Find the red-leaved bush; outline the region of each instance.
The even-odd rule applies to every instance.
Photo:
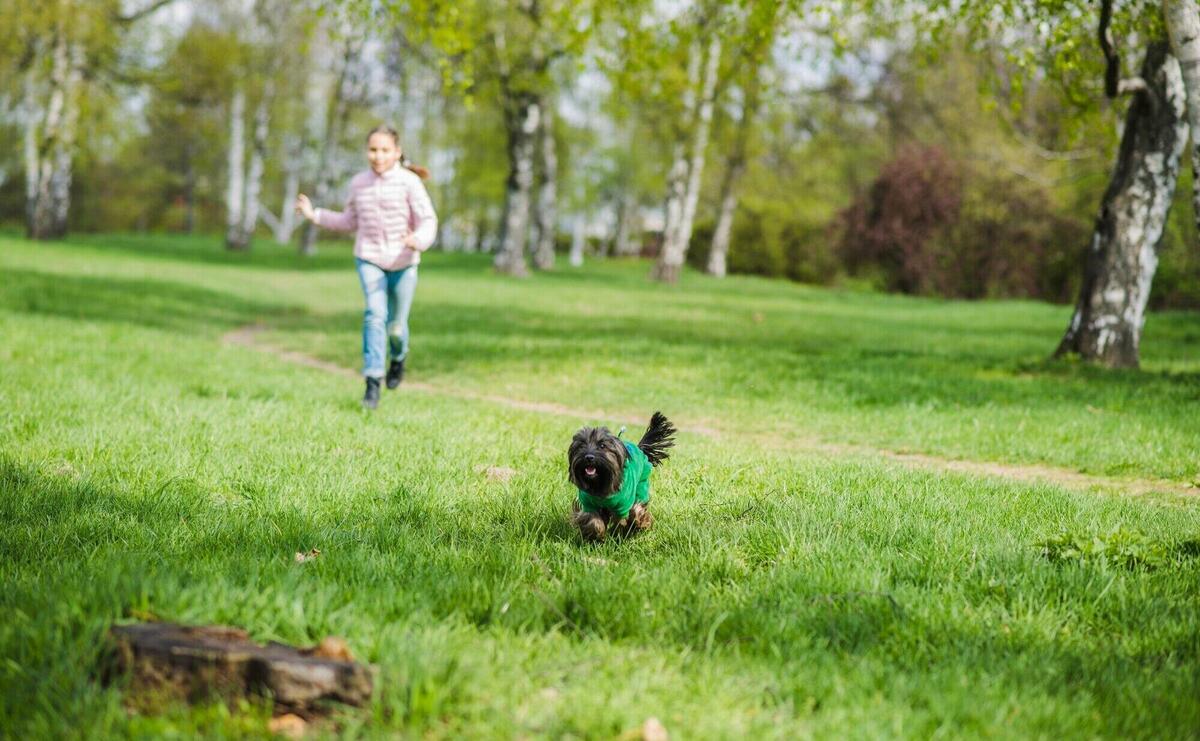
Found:
[[[845,267],[852,273],[877,275],[886,289],[964,298],[1021,296],[1068,302],[1073,297],[1088,233],[1086,222],[1060,214],[1047,194],[1038,186],[1011,175],[993,171],[973,171],[957,164],[938,147],[909,145],[885,165],[872,185],[839,215],[840,236],[837,249]]]
[[[881,270],[887,289],[913,293],[928,292],[931,288],[938,261],[929,243],[941,228],[956,221],[962,202],[962,180],[958,170],[948,156],[939,147],[908,145],[886,164],[868,191],[862,194],[841,214],[842,236],[838,251],[845,265],[854,273],[870,265]]]

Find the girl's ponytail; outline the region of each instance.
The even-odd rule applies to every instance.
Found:
[[[423,180],[428,179],[430,175],[428,168],[412,163],[406,156],[402,154],[400,160],[400,164],[417,175]]]

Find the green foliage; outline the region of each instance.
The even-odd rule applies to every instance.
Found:
[[[1087,564],[1096,563],[1121,568],[1134,569],[1138,568],[1153,569],[1173,564],[1176,550],[1186,554],[1194,550],[1194,541],[1186,541],[1178,545],[1165,543],[1154,539],[1142,532],[1119,527],[1108,532],[1090,536],[1067,533],[1061,533],[1037,543],[1042,555],[1053,562]]]

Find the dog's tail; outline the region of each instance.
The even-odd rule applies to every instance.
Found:
[[[656,411],[652,416],[648,427],[637,445],[647,457],[653,466],[657,466],[668,457],[670,448],[674,446],[674,436],[677,430],[674,426],[660,411]]]

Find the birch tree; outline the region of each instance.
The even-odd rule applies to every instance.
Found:
[[[348,32],[341,44],[340,53],[337,58],[335,77],[327,98],[316,171],[317,177],[314,198],[315,203],[327,203],[336,187],[331,165],[339,142],[347,126],[352,101],[360,94],[361,75],[357,68],[362,50],[362,39]],[[299,249],[300,254],[307,256],[315,255],[318,226],[307,221],[302,234]]]
[[[368,0],[341,0],[344,6],[357,7],[373,19],[381,14],[389,24],[437,50],[451,88],[461,90],[468,98],[487,88],[497,90],[506,133],[506,150],[509,162],[499,240],[493,266],[499,272],[521,277],[529,273],[526,257],[533,203],[534,165],[537,132],[543,118],[543,102],[553,91],[556,81],[551,73],[558,60],[582,54],[595,26],[596,19],[609,5],[601,0],[521,0],[411,0],[380,6]]]
[[[534,214],[534,227],[531,233],[530,245],[535,267],[540,270],[548,270],[554,266],[557,223],[557,202],[558,164],[554,131],[554,114],[548,102],[544,99],[540,107],[540,124],[537,137],[538,165],[541,180],[537,204]]]
[[[964,21],[974,37],[992,45],[1004,41],[1003,24],[1020,24],[1033,31],[1023,37],[1034,42],[1011,51],[1027,63],[1042,63],[1066,83],[1067,93],[1077,98],[1098,93],[1099,82],[1106,97],[1130,101],[1117,158],[1097,216],[1095,229],[1085,256],[1080,295],[1055,355],[1077,354],[1083,359],[1111,367],[1137,367],[1146,305],[1157,264],[1157,250],[1177,182],[1179,161],[1188,136],[1188,95],[1178,61],[1171,55],[1167,40],[1168,30],[1179,48],[1191,51],[1194,7],[1181,7],[1169,0],[1162,4],[1136,3],[1115,5],[1111,0],[1101,0],[1098,8],[1085,0],[1019,0],[999,6],[979,0],[938,0],[922,10]],[[1133,53],[1143,58],[1140,75],[1126,77],[1121,58]]]
[[[69,220],[71,188],[86,70],[89,77],[100,78],[107,71],[89,60],[110,60],[123,35],[139,20],[168,4],[172,0],[149,0],[129,10],[120,0],[52,0],[20,8],[10,42],[20,49],[16,71],[22,78],[21,122],[24,129],[23,140],[27,234],[33,239],[58,239],[66,235]]]

